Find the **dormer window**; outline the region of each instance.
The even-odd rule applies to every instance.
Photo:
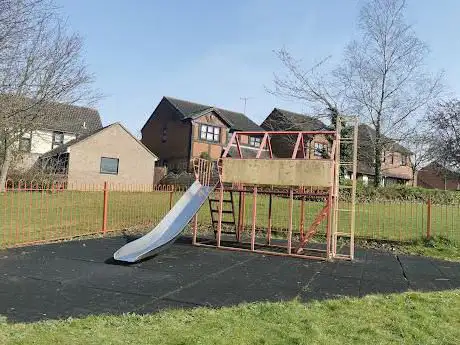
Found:
[[[55,131],[54,133],[53,131],[52,144],[52,149],[56,148],[57,147],[62,145],[64,141],[64,133],[62,132]]]

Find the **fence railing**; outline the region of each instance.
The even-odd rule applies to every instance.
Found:
[[[9,181],[5,192],[0,194],[0,247],[37,243],[121,230],[126,229],[144,231],[159,223],[174,204],[183,195],[184,189],[173,186],[131,185],[115,185],[107,184],[70,186],[49,182],[23,182],[13,183]],[[361,238],[407,241],[433,236],[442,236],[460,243],[460,204],[435,204],[428,200],[424,202],[388,201],[357,203],[356,208],[356,236]],[[307,200],[302,207],[300,200],[294,200],[294,228],[298,232],[301,226],[305,229],[312,223],[318,212],[323,206],[323,201]],[[271,224],[272,231],[282,234],[287,230],[289,221],[288,212],[288,199],[274,196],[272,201]],[[262,233],[268,224],[268,212],[269,196],[260,195],[257,200],[257,229]],[[199,210],[198,219],[200,226],[211,228],[210,208],[206,205]],[[243,223],[248,232],[252,226],[252,198],[247,196]],[[339,223],[343,228],[348,223],[347,214],[343,214]],[[320,232],[325,231],[324,223],[319,228]],[[301,218],[301,209],[305,212]],[[234,205],[237,213],[239,208]]]

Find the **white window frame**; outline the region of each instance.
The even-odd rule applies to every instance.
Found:
[[[250,136],[249,139],[249,146],[250,146],[258,148],[261,146],[262,139],[263,138],[259,137]]]
[[[200,127],[199,136],[200,140],[204,140],[205,141],[219,143],[220,141],[221,132],[221,128],[216,126],[201,124]]]
[[[101,174],[118,175],[119,171],[119,158],[112,157],[108,157],[102,156],[100,162],[100,172]],[[116,160],[117,163],[116,168],[116,172],[112,171],[104,170],[103,169],[102,163],[104,159],[115,160]]]
[[[328,145],[324,143],[320,142],[314,142],[314,150],[313,150],[315,158],[316,157],[323,157],[323,154],[328,152]]]
[[[64,133],[62,132],[57,131],[53,131],[52,138],[52,149],[53,149],[62,145],[63,145],[64,141]],[[57,141],[56,138],[57,135],[59,135],[61,136],[61,140]]]

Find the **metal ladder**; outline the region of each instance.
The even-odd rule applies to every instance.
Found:
[[[236,231],[223,231],[220,233],[227,234],[236,234],[237,230],[236,220],[234,206],[234,200],[232,192],[228,192],[230,196],[230,199],[223,199],[223,205],[222,216],[223,218],[227,215],[231,215],[230,219],[223,219],[221,223],[224,225],[232,225]],[[219,214],[219,209],[218,202],[219,204],[219,199],[208,198],[209,202],[210,211],[211,217],[211,221],[214,232],[216,235],[218,221],[217,217],[214,216]],[[230,205],[230,209],[225,209],[225,205]]]
[[[358,118],[354,116],[338,116],[336,127],[337,133],[337,141],[335,154],[337,158],[335,166],[333,200],[332,241],[331,254],[333,258],[352,260],[354,259],[354,243],[355,221],[355,212],[356,192],[358,136]],[[349,238],[349,254],[337,253],[337,247],[339,238]],[[341,166],[347,168],[347,172],[351,173],[350,180],[351,184],[340,184],[340,170]],[[343,146],[351,147],[351,161],[340,161],[341,150]],[[350,190],[350,203],[344,204],[340,202],[341,191],[346,189]],[[341,138],[342,126],[343,121],[352,131],[350,136]],[[347,226],[341,226],[341,214],[348,214],[348,219]],[[348,231],[344,231],[345,227]]]

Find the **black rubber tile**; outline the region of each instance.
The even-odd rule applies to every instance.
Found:
[[[360,296],[371,294],[381,294],[400,293],[409,290],[409,284],[407,280],[397,278],[399,279],[387,280],[388,279],[382,280],[362,280],[360,290]]]
[[[247,265],[236,265],[226,271],[203,280],[189,287],[183,289],[167,297],[176,300],[199,305],[220,306],[239,304],[244,302],[289,300],[298,296],[301,290],[318,271],[321,267],[321,263],[288,258],[268,256],[264,257],[260,256],[250,261]]]
[[[9,320],[16,321],[35,321],[43,319],[53,319],[82,316],[92,314],[118,314],[135,311],[136,307],[147,302],[147,297],[113,292],[73,285],[62,285],[58,283],[36,280],[28,278],[17,278],[10,282],[11,291],[0,293],[0,314],[6,316]]]
[[[332,275],[338,277],[347,277],[351,278],[360,279],[362,275],[364,266],[362,262],[357,262],[340,261],[336,262],[326,262],[322,270],[321,269],[321,274],[328,275],[326,274]]]
[[[310,284],[302,289],[300,296],[303,301],[316,300],[320,300],[332,298],[351,297],[359,297],[360,280],[352,277],[340,277],[331,275],[319,274],[309,283]]]
[[[456,281],[449,278],[445,278],[423,277],[417,277],[417,278],[409,280],[409,285],[412,290],[423,291],[427,292],[430,291],[439,291],[457,288],[460,287],[460,284],[456,284]]]

